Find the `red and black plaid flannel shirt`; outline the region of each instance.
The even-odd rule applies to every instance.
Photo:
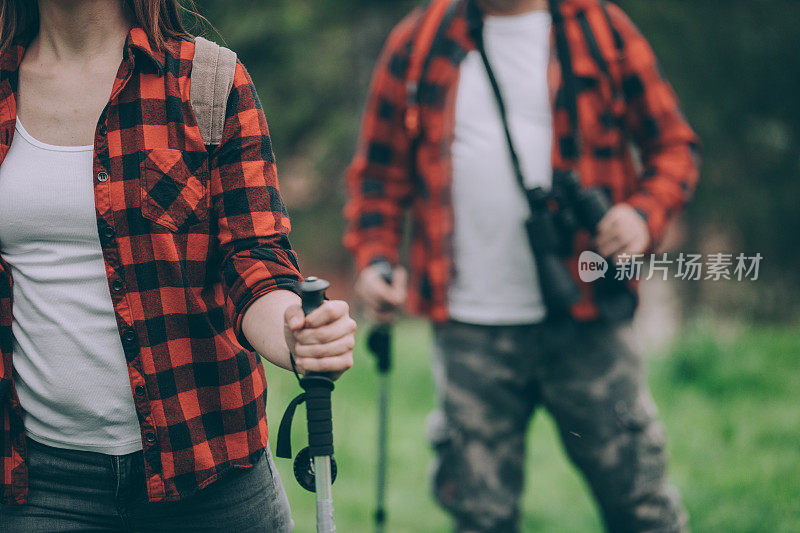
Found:
[[[131,29],[117,76],[95,133],[93,180],[97,222],[114,310],[127,362],[130,385],[141,428],[147,493],[150,501],[179,500],[210,484],[232,469],[250,467],[266,445],[268,434],[265,413],[266,376],[258,355],[252,351],[241,333],[241,318],[250,303],[265,293],[280,288],[293,289],[300,278],[296,257],[288,242],[289,222],[279,191],[267,123],[251,79],[242,65],[237,63],[221,144],[207,153],[190,104],[190,73],[195,44],[190,40],[170,39],[162,51],[151,46],[142,28]],[[2,504],[21,504],[27,500],[26,451],[21,409],[12,378],[12,281],[8,265],[0,259],[0,388]],[[16,118],[15,93],[24,46],[15,46],[0,57],[0,163],[10,149]]]
[[[451,179],[450,147],[453,140],[455,100],[460,63],[475,46],[468,34],[465,1],[461,0],[451,16],[445,20],[433,44],[427,69],[417,89],[421,108],[421,135],[414,151],[403,124],[407,100],[406,77],[412,45],[424,15],[419,8],[397,26],[386,43],[373,78],[357,153],[348,171],[349,202],[344,210],[349,223],[344,242],[354,255],[359,270],[379,258],[397,263],[404,211],[410,207],[415,224],[411,246],[412,278],[409,299],[411,309],[439,321],[447,320],[447,289],[451,274],[453,218],[450,193]],[[553,169],[559,172],[577,168],[584,185],[604,187],[614,203],[625,202],[636,208],[647,222],[654,244],[662,237],[667,224],[692,196],[698,176],[698,139],[681,114],[676,95],[661,74],[652,48],[621,9],[608,3],[609,18],[620,39],[622,50],[620,55],[610,24],[597,0],[563,0],[562,6],[578,92],[579,126],[583,152],[579,161],[572,160],[567,150],[573,137],[563,95],[560,66],[553,45],[548,75],[554,119]],[[566,262],[582,289],[583,299],[573,307],[573,316],[581,321],[598,318],[591,287],[577,278],[577,256]],[[636,173],[630,142],[639,148],[643,172]],[[578,235],[575,250],[590,249],[588,235]],[[597,46],[593,49],[583,28],[588,23]],[[600,53],[611,75],[606,75],[593,53]]]

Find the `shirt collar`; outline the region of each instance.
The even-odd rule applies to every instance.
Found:
[[[159,49],[153,46],[146,33],[141,27],[135,26],[129,32],[126,42],[126,50],[132,50],[139,53],[135,57],[144,57],[157,67],[159,74],[164,73],[165,53],[163,49]]]
[[[6,80],[15,78],[25,52],[25,45],[20,43],[14,43],[6,49],[0,58],[0,80]]]

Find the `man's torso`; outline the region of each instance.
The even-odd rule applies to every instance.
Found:
[[[479,53],[472,50],[461,63],[456,98],[454,137],[451,153],[453,168],[452,198],[454,214],[454,275],[449,291],[449,313],[454,319],[477,324],[500,324],[533,323],[542,320],[545,314],[535,263],[524,227],[529,211],[528,204],[515,177],[497,103]],[[520,15],[486,18],[484,25],[484,40],[488,57],[503,96],[511,134],[528,187],[542,186],[549,189],[552,177],[552,113],[547,78],[550,50],[551,17],[547,11],[534,11]]]

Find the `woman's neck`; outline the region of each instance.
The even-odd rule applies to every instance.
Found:
[[[532,11],[547,10],[548,6],[547,0],[476,0],[478,4],[486,15],[497,16],[509,16],[518,15]]]
[[[39,0],[40,24],[39,32],[28,51],[35,54],[41,62],[67,62],[84,63],[106,53],[121,54],[121,49],[130,27],[130,23],[122,0]]]

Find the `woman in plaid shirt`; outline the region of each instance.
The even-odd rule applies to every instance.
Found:
[[[277,366],[290,369],[292,352],[299,371],[343,372],[351,366],[355,325],[344,302],[330,301],[305,318],[294,290],[301,276],[287,237],[290,225],[279,191],[267,123],[248,72],[237,62],[220,144],[205,147],[189,100],[194,41],[181,25],[178,0],[4,1],[0,3],[0,424],[0,530],[200,530],[283,531],[291,529],[288,503],[269,453],[265,404],[266,378],[258,353]]]

